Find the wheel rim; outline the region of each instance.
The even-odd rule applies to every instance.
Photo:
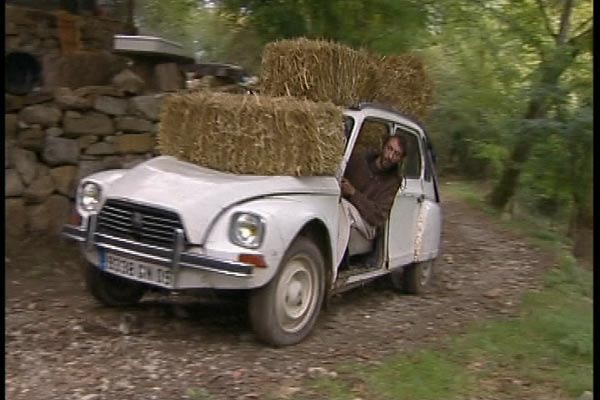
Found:
[[[315,267],[312,261],[307,257],[303,255],[298,255],[289,260],[285,267],[280,279],[277,291],[276,308],[276,314],[281,328],[288,333],[293,333],[302,329],[310,319],[314,311],[317,298],[317,289],[316,284],[317,280]]]
[[[421,271],[420,272],[420,278],[419,282],[420,286],[425,286],[428,282],[430,278],[432,271],[432,263],[433,262],[429,261],[427,262],[423,262],[420,266]]]

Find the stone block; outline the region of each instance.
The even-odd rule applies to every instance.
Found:
[[[12,152],[13,156],[14,166],[20,176],[22,180],[25,185],[29,185],[33,180],[37,174],[38,168],[37,158],[35,153],[27,150],[17,148]]]
[[[32,206],[26,207],[27,219],[27,224],[30,232],[35,233],[47,233],[58,234],[67,220],[72,208],[70,201],[66,197],[59,195],[52,195],[41,204]]]
[[[7,237],[14,238],[23,238],[27,233],[27,216],[25,204],[23,198],[9,198],[5,200],[5,233]]]
[[[111,115],[123,115],[127,113],[128,105],[128,101],[124,99],[117,98],[108,96],[97,96],[94,103],[94,108],[98,111]]]
[[[52,137],[58,137],[62,136],[64,132],[62,128],[56,127],[51,127],[46,130],[46,135]]]
[[[5,169],[5,197],[17,197],[22,195],[24,191],[24,186],[22,181],[17,171],[13,169]]]
[[[61,119],[62,115],[61,110],[55,106],[49,105],[36,104],[24,108],[19,114],[19,119],[28,124],[38,124],[46,127],[51,126],[56,126]]]
[[[55,187],[57,192],[74,199],[75,195],[77,185],[78,167],[76,166],[62,166],[50,170],[50,174],[54,182]]]
[[[66,135],[73,136],[77,136],[86,134],[101,135],[109,135],[114,133],[113,121],[107,115],[95,112],[91,112],[84,114],[71,111],[66,111],[63,123],[63,128]]]
[[[154,136],[145,132],[144,134],[126,134],[115,137],[115,142],[118,152],[122,154],[129,153],[143,153],[152,152],[157,143]]]
[[[55,137],[48,137],[46,140],[45,147],[43,151],[43,158],[49,165],[54,166],[69,164],[74,165],[78,163],[80,152],[79,141],[72,139],[61,138]]]
[[[45,174],[34,179],[32,183],[26,188],[23,194],[24,198],[27,203],[42,203],[54,192],[55,188],[54,182],[52,178],[49,174]]]
[[[125,69],[113,77],[112,81],[112,85],[119,90],[125,93],[134,95],[142,93],[144,89],[145,83],[143,79],[133,72],[127,69]]]
[[[129,116],[125,116],[121,117],[117,117],[115,120],[116,128],[117,131],[132,132],[151,132],[154,128],[154,124],[151,122],[145,119]]]
[[[81,96],[75,95],[71,89],[67,88],[57,88],[54,92],[55,101],[61,108],[66,109],[83,110],[92,108],[93,102],[89,99]]]
[[[79,143],[81,150],[85,149],[98,141],[98,137],[94,135],[83,135],[76,139]],[[110,136],[105,137],[108,138],[112,136]]]
[[[20,147],[37,152],[42,151],[45,145],[46,134],[39,125],[35,125],[30,128],[20,131],[17,136],[17,142]]]
[[[153,121],[159,121],[161,108],[164,101],[165,95],[147,95],[145,96],[140,96],[134,97],[130,99],[131,104],[131,108],[135,113]]]
[[[86,154],[91,155],[111,155],[116,154],[116,150],[115,146],[111,143],[103,142],[99,142],[101,143],[96,143],[89,146],[85,152]]]

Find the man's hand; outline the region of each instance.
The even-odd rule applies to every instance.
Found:
[[[346,197],[350,197],[355,194],[356,190],[352,184],[346,178],[342,178],[341,183],[341,191],[343,196]]]

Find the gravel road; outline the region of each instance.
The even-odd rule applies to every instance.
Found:
[[[523,240],[497,226],[484,214],[453,198],[444,198],[443,254],[436,264],[434,284],[426,295],[412,296],[395,293],[387,277],[335,297],[322,313],[312,336],[301,344],[283,349],[266,348],[254,339],[241,301],[203,298],[149,296],[137,308],[111,309],[100,306],[84,290],[81,275],[81,260],[75,245],[69,242],[32,239],[18,243],[7,242],[5,324],[6,398],[13,400],[51,400],[173,399],[202,398],[192,393],[202,390],[213,399],[284,399],[303,390],[303,381],[310,375],[334,372],[337,365],[346,361],[372,363],[394,353],[418,348],[464,329],[468,323],[482,318],[515,313],[524,290],[538,287],[542,270],[550,266],[549,258],[538,250],[527,246]],[[130,333],[120,324],[125,318],[136,321]]]

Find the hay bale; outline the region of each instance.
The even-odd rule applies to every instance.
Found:
[[[428,113],[432,103],[433,84],[426,72],[423,61],[417,55],[408,54],[404,55],[380,57],[374,65],[378,66],[374,69],[376,76],[376,88],[374,94],[374,101],[388,105],[417,120],[423,120]]]
[[[345,145],[341,110],[330,103],[318,103],[287,97],[276,98],[264,96],[201,92],[171,95],[165,101],[162,111],[158,142],[161,154],[172,155],[182,160],[221,171],[242,174],[303,176],[324,175],[334,175],[341,160]]]
[[[339,106],[347,106],[364,101],[370,101],[373,90],[374,76],[367,66],[371,63],[370,55],[364,50],[355,50],[343,45],[328,41],[300,38],[283,40],[267,44],[264,49],[262,58],[260,79],[261,93],[272,96],[294,96],[318,102],[330,101]]]
[[[383,56],[371,54],[364,50],[356,50],[346,46],[332,42],[302,38],[274,42],[265,46],[261,67],[261,93],[274,96],[292,96],[318,101],[330,101],[339,106],[348,106],[362,102],[376,102],[392,107],[405,114],[418,120],[422,120],[428,112],[431,105],[433,86],[426,73],[422,60],[415,55]]]

